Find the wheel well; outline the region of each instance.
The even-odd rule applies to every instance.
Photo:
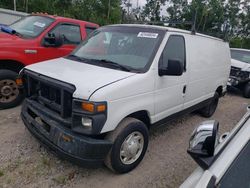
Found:
[[[12,60],[0,60],[0,69],[5,69],[13,71],[19,73],[19,71],[25,66],[20,62]]]
[[[142,110],[142,111],[135,112],[127,116],[128,117],[132,117],[137,119],[141,121],[149,128],[150,126],[151,125],[149,116],[147,111],[146,110]]]
[[[219,95],[221,97],[222,96],[223,88],[224,87],[220,86],[216,89],[216,91]]]

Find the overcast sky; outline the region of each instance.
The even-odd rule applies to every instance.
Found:
[[[138,0],[138,5],[140,6],[144,6],[146,2],[146,0]],[[136,7],[137,5],[137,0],[131,0],[131,2],[133,5],[133,7]]]

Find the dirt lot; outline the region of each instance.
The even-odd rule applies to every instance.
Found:
[[[195,126],[206,119],[196,114],[190,114],[179,118],[178,120],[166,123],[166,125],[151,129],[151,135],[149,147],[145,157],[141,164],[133,171],[124,175],[120,175],[114,174],[105,167],[97,169],[87,169],[78,167],[67,162],[60,160],[41,147],[25,128],[19,116],[20,111],[20,107],[8,110],[0,111],[0,187],[89,187],[100,187],[104,188],[117,187],[178,187],[197,166],[186,153],[189,137]],[[219,106],[215,114],[212,118],[220,121],[220,132],[228,131],[233,127],[246,111],[246,107],[250,100],[241,97],[235,94],[231,94],[221,99]]]

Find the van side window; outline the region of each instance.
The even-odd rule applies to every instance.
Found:
[[[163,59],[163,66],[167,68],[168,66],[168,60],[178,60],[182,62],[184,66],[184,70],[186,70],[186,58],[185,45],[185,41],[183,36],[173,35],[172,34],[169,38],[165,47],[162,55]]]
[[[56,26],[50,33],[62,35],[63,39],[63,44],[71,44],[76,45],[80,43],[81,41],[81,37],[80,26],[76,25],[66,24],[61,24],[57,26]]]

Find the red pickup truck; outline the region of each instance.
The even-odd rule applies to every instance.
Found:
[[[94,30],[99,27],[97,24],[73,19],[56,16],[46,15],[48,14],[35,14],[26,17],[9,26],[0,26],[1,30],[0,31],[0,109],[4,109],[13,107],[21,103],[23,97],[21,92],[18,88],[15,81],[19,71],[25,66],[31,64],[43,61],[68,55],[72,50]]]

